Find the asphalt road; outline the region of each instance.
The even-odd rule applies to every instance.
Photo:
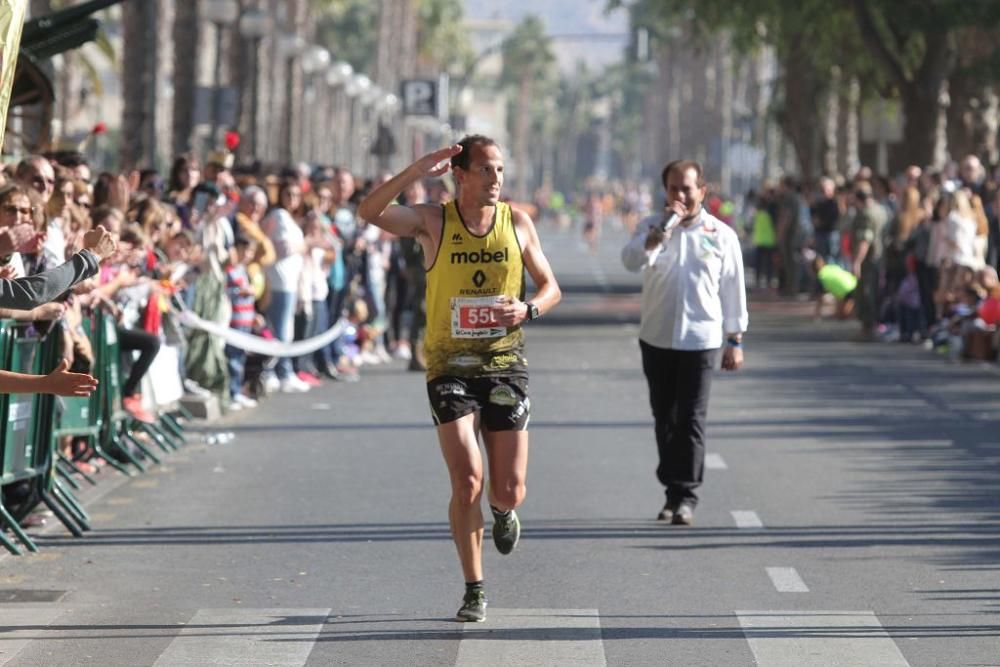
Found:
[[[446,521],[448,481],[431,426],[422,376],[404,371],[401,362],[370,369],[358,385],[329,385],[305,395],[275,397],[252,413],[229,416],[219,428],[237,433],[234,442],[209,445],[197,438],[148,475],[122,481],[110,473],[88,505],[96,527],[83,540],[55,529],[40,535],[40,554],[0,560],[0,664],[21,665],[761,665],[765,667],[827,665],[1000,665],[1000,444],[996,369],[954,364],[909,346],[852,344],[850,324],[811,322],[805,306],[762,301],[752,305],[744,371],[716,376],[710,409],[709,465],[694,528],[669,527],[653,520],[663,501],[653,473],[655,448],[636,338],[638,278],[618,268],[620,237],[610,232],[596,257],[582,250],[573,236],[542,237],[565,292],[564,304],[527,333],[533,410],[531,456],[521,544],[510,557],[485,549],[488,622],[471,626],[450,621],[461,599],[462,581]]]

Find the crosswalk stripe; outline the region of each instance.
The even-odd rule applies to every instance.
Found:
[[[759,667],[814,667],[872,665],[883,667],[910,667],[891,637],[887,634],[874,613],[870,611],[736,611],[741,626]]]
[[[277,608],[273,609],[202,609],[195,614],[154,663],[154,667],[192,667],[196,665],[280,665],[284,667],[299,667],[307,661],[318,635],[330,613],[330,609]]]
[[[763,528],[763,524],[760,518],[756,512],[751,510],[738,510],[730,512],[738,529],[758,529]]]
[[[709,469],[727,469],[728,467],[721,454],[711,453],[705,455],[705,466]]]
[[[775,588],[778,592],[789,593],[802,593],[809,592],[808,588],[797,572],[794,567],[767,567],[766,570]]]
[[[481,624],[465,624],[455,667],[523,667],[538,665],[572,665],[576,667],[606,667],[598,610],[591,609],[499,609],[487,608],[487,621]]]
[[[65,610],[54,606],[35,608],[15,605],[10,607],[0,608],[0,625],[3,629],[0,639],[0,665],[4,665],[14,659],[21,650],[28,644],[39,637],[38,627],[48,626]]]

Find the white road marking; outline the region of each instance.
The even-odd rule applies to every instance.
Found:
[[[787,593],[803,593],[810,591],[795,569],[791,567],[767,567],[766,571],[777,591]]]
[[[330,410],[332,406],[328,403],[314,403],[311,405],[311,409],[321,411]]]
[[[572,665],[576,667],[606,667],[606,660],[603,645],[598,611],[593,609],[499,609],[487,608],[486,622],[477,624],[465,623],[463,629],[464,636],[459,645],[456,667],[525,667],[539,665]]]
[[[763,528],[763,524],[760,518],[756,512],[751,510],[737,510],[731,512],[737,528],[744,529],[759,529]]]
[[[63,613],[64,609],[52,606],[38,608],[26,607],[17,604],[0,608],[0,625],[3,629],[0,639],[0,665],[4,665],[14,659],[21,650],[31,642],[38,639],[40,635],[39,626],[47,626]]]
[[[284,667],[300,666],[305,664],[313,648],[317,637],[330,613],[330,609],[283,608],[279,609],[203,609],[198,611],[155,662],[153,667],[190,667],[206,665],[280,665]]]
[[[843,667],[865,665],[877,665],[881,667],[910,667],[892,639],[885,631],[872,611],[736,611],[741,626],[759,667]]]
[[[720,454],[710,453],[705,455],[705,467],[709,469],[727,469],[728,467],[722,456]]]

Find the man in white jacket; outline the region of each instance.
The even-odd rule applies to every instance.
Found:
[[[742,339],[748,323],[741,248],[736,233],[701,207],[706,193],[701,164],[682,159],[666,165],[662,175],[668,204],[664,214],[647,217],[637,225],[634,235],[622,251],[622,262],[629,271],[643,271],[643,282],[640,339],[643,368],[648,383],[659,457],[657,476],[666,489],[666,502],[657,519],[681,525],[691,525],[698,497],[695,491],[703,481],[706,416],[712,372],[721,346],[723,370],[738,370],[743,364]]]

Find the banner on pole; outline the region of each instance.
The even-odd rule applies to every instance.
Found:
[[[27,0],[0,0],[0,148],[2,148],[6,125],[6,120],[10,102],[23,26],[26,12]]]

